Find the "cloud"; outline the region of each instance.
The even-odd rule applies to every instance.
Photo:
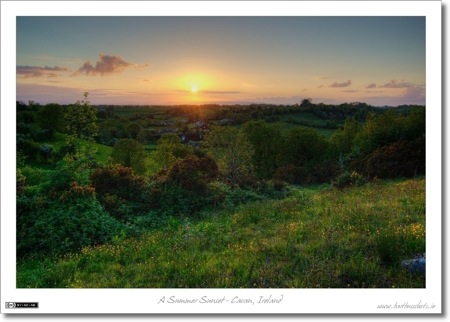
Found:
[[[403,93],[402,98],[409,102],[412,102],[418,104],[425,104],[426,91],[425,87],[421,86],[412,86],[414,87],[410,87],[406,88],[405,92]]]
[[[400,82],[396,80],[391,80],[390,82],[380,86],[378,87],[383,88],[405,88],[414,87],[418,85],[408,82],[407,82],[402,81]]]
[[[365,87],[366,89],[375,88],[376,86],[376,84],[375,83],[371,83]]]
[[[349,93],[355,93],[360,91],[358,90],[344,90],[340,92]]]
[[[334,88],[347,87],[351,85],[352,84],[351,80],[347,80],[346,82],[338,83],[335,82],[335,83],[329,85],[329,87]]]
[[[95,63],[95,67],[89,60],[85,62],[82,67],[80,67],[74,75],[77,76],[82,74],[91,75],[99,75],[103,76],[104,75],[122,72],[125,69],[132,66],[137,66],[123,60],[122,57],[113,55],[99,54],[100,60]]]
[[[56,66],[52,67],[44,66],[46,67],[32,66],[17,66],[16,69],[16,75],[20,75],[23,78],[44,77],[54,77],[58,76],[58,73],[65,72],[69,69]]]

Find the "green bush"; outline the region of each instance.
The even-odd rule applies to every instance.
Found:
[[[387,146],[378,148],[369,155],[366,160],[364,170],[369,177],[389,178],[410,177],[425,174],[425,136],[412,141],[402,140]]]
[[[355,171],[351,173],[347,171],[340,175],[334,180],[332,182],[333,187],[339,188],[340,189],[351,186],[358,186],[356,187],[362,186],[367,183],[366,179],[360,174]]]
[[[17,253],[18,257],[22,257],[33,254],[39,254],[52,255],[78,251],[82,248],[88,246],[106,243],[112,240],[113,236],[119,233],[123,226],[106,213],[96,199],[91,196],[80,197],[77,198],[68,198],[65,202],[57,201],[45,201],[41,198],[34,199],[33,205],[28,205],[28,209],[21,207],[22,211],[18,216],[17,227]],[[31,202],[29,198],[28,200],[18,200],[18,204],[25,202]]]
[[[101,167],[94,170],[90,177],[92,184],[97,194],[98,199],[107,212],[114,217],[123,221],[128,221],[134,216],[145,214],[151,208],[153,200],[150,195],[145,178],[139,175],[135,174],[131,168],[116,164],[105,167]]]

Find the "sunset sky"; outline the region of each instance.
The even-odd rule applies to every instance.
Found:
[[[93,104],[193,104],[216,103],[222,104],[269,103],[291,104],[300,102],[304,98],[311,98],[317,103],[365,102],[376,106],[410,104],[425,104],[425,17],[263,17],[17,17],[16,60],[17,100],[67,104],[81,99],[86,90]]]

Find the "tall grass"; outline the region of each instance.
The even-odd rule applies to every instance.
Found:
[[[265,200],[242,205],[232,210],[209,214],[206,218],[196,221],[188,219],[174,219],[169,221],[166,228],[151,232],[138,239],[124,240],[118,237],[112,244],[83,249],[80,253],[67,255],[59,258],[29,259],[17,265],[17,287],[122,288],[344,288],[352,287],[385,288],[394,287],[398,288],[425,287],[425,277],[403,270],[400,266],[400,261],[425,250],[425,179],[413,179],[403,181],[374,182],[365,186],[338,190],[327,187],[297,188],[291,196],[282,200]]]

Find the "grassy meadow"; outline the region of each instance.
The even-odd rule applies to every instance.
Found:
[[[361,187],[351,187],[340,190],[323,185],[305,187],[293,186],[289,197],[279,200],[265,200],[246,203],[233,209],[205,213],[200,219],[184,218],[168,218],[165,228],[148,232],[137,238],[126,238],[117,235],[111,244],[83,248],[81,252],[54,257],[41,258],[37,257],[17,262],[17,288],[421,288],[425,287],[425,276],[411,273],[400,267],[400,261],[414,254],[425,252],[425,178],[403,180],[375,180]]]

